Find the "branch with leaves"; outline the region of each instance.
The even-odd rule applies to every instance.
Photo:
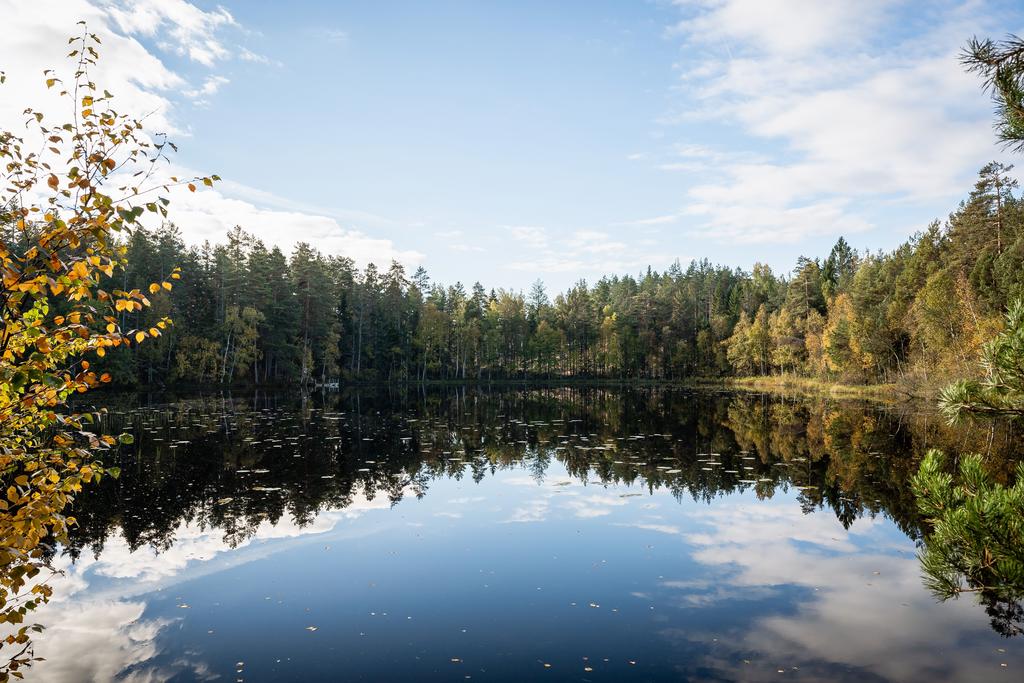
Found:
[[[70,410],[68,399],[110,381],[110,375],[92,371],[89,357],[103,357],[109,349],[133,346],[160,335],[173,322],[165,317],[146,329],[122,329],[118,314],[150,307],[150,296],[169,291],[180,276],[176,268],[165,281],[151,283],[145,291],[112,287],[114,274],[126,266],[124,238],[142,226],[145,214],[167,217],[168,193],[176,186],[212,185],[217,176],[158,181],[157,166],[175,146],[162,136],[148,137],[141,121],[112,109],[113,96],[92,82],[89,69],[97,63],[99,38],[83,27],[83,34],[69,40],[76,67],[68,88],[52,71],[45,72],[46,85],[70,103],[73,114],[68,122],[51,125],[42,112],[26,109],[28,134],[0,133],[0,423],[0,621],[13,627],[0,644],[15,649],[0,660],[0,682],[23,675],[18,670],[32,662],[31,634],[42,627],[24,622],[27,615],[52,594],[45,580],[52,552],[76,522],[66,511],[84,485],[118,472],[104,467],[99,454],[117,446],[117,438],[92,431],[100,419],[97,413]]]
[[[1024,632],[1020,602],[1024,597],[1024,463],[1018,463],[1014,486],[1004,486],[994,482],[985,470],[981,456],[969,455],[961,459],[954,475],[945,470],[946,458],[939,450],[932,450],[926,456],[911,483],[919,510],[932,526],[931,533],[927,534],[919,557],[926,586],[942,601],[965,593],[976,593],[989,612],[995,629],[1005,635],[1016,635]]]
[[[998,335],[983,346],[981,364],[984,374],[982,381],[966,380],[955,382],[944,388],[940,394],[940,408],[951,422],[956,422],[966,416],[1024,416],[1024,299],[1018,299],[1009,306],[1005,318],[1005,327]]]
[[[972,38],[962,52],[961,61],[968,70],[983,77],[985,90],[991,94],[996,107],[996,129],[1001,142],[1018,151],[1024,151],[1024,40],[1014,35],[1009,35],[1001,41],[986,39]]]

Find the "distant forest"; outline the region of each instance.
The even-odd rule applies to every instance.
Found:
[[[551,296],[539,281],[527,292],[431,282],[423,268],[411,274],[396,262],[383,270],[371,265],[361,271],[344,255],[328,255],[303,242],[289,255],[235,227],[222,245],[185,246],[174,224],[134,232],[126,243],[128,268],[116,286],[128,290],[166,279],[177,266],[182,272],[173,289],[141,312],[121,311],[121,327],[146,329],[168,314],[176,325],[138,349],[120,349],[95,362],[122,384],[284,384],[325,382],[600,378],[666,380],[705,377],[791,374],[847,383],[899,382],[928,387],[973,371],[981,345],[998,331],[1007,302],[1024,294],[1024,206],[1006,165],[985,165],[969,195],[944,222],[935,222],[891,252],[858,253],[841,237],[826,258],[800,257],[791,273],[778,275],[761,263],[749,271],[699,261],[633,276],[607,276]]]

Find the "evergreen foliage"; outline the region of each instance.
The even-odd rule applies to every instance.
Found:
[[[1001,141],[1018,150],[1024,150],[1024,40],[1014,35],[1010,35],[1001,41],[973,38],[962,53],[961,60],[968,70],[983,75],[985,89],[991,92],[997,113],[996,129]]]
[[[933,525],[919,556],[926,585],[939,598],[945,600],[967,592],[976,592],[992,618],[993,627],[1005,636],[1024,633],[1024,610],[1019,603],[1024,596],[1024,463],[1017,463],[1015,485],[1003,487],[986,473],[981,456],[969,455],[960,459],[956,478],[944,470],[945,457],[939,450],[932,450],[926,455],[911,482],[919,510]]]
[[[410,276],[401,264],[360,268],[344,255],[325,255],[310,244],[299,243],[290,255],[235,227],[222,244],[186,246],[173,223],[134,233],[125,244],[128,264],[122,283],[127,290],[165,277],[175,267],[181,267],[182,281],[157,308],[122,312],[120,323],[146,329],[159,314],[174,317],[179,324],[140,353],[111,353],[102,366],[121,384],[157,384],[174,382],[267,384],[305,382],[603,378],[673,380],[695,377],[787,374],[854,383],[892,383],[938,387],[975,370],[984,344],[1001,330],[1003,309],[1024,294],[1024,208],[1008,167],[993,163],[982,169],[977,183],[944,224],[936,222],[889,253],[856,251],[841,237],[826,259],[800,258],[791,274],[778,275],[762,263],[747,271],[699,261],[635,275],[612,275],[551,295],[539,280],[526,292],[432,282],[422,267]]]
[[[1024,299],[1017,299],[1009,308],[1006,315],[1006,326],[996,337],[984,345],[981,362],[985,377],[981,380],[960,380],[949,385],[940,394],[940,407],[951,421],[956,421],[966,414],[973,415],[1007,415],[1024,416]]]

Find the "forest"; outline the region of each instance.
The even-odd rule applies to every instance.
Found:
[[[760,262],[748,271],[702,261],[631,275],[607,275],[591,285],[582,280],[565,292],[550,294],[539,280],[528,292],[432,282],[423,268],[409,274],[400,263],[359,269],[345,254],[324,254],[308,243],[299,243],[289,255],[236,227],[221,244],[186,245],[171,221],[154,230],[135,229],[125,242],[128,267],[116,276],[125,291],[167,280],[180,267],[180,279],[148,308],[119,310],[119,326],[146,330],[168,316],[175,324],[139,349],[115,348],[94,364],[122,385],[159,386],[173,383],[249,385],[456,380],[575,379],[657,380],[786,374],[852,384],[899,383],[907,387],[934,388],[975,368],[981,345],[999,331],[1006,306],[1024,293],[1024,208],[1011,167],[992,162],[981,169],[975,185],[944,221],[935,221],[890,252],[857,251],[841,237],[828,255],[801,256],[790,273],[776,273]],[[3,241],[15,245],[19,238],[9,226]]]

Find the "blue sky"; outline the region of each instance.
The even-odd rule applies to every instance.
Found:
[[[748,269],[757,260],[786,272],[799,255],[822,256],[840,234],[860,248],[887,249],[956,207],[982,163],[1007,156],[993,143],[990,103],[955,58],[969,36],[1024,32],[1024,10],[1012,2],[944,2],[756,0],[517,2],[211,2],[176,0],[0,0],[0,11],[17,29],[18,40],[0,49],[0,68],[10,75],[9,100],[33,96],[38,72],[62,59],[48,37],[71,34],[79,17],[106,36],[105,68],[114,93],[154,114],[154,127],[173,130],[182,150],[176,162],[186,168],[218,173],[226,180],[215,192],[180,199],[176,219],[190,241],[216,240],[235,222],[286,249],[299,238],[358,260],[424,265],[435,279],[524,289],[539,276],[554,290],[607,273],[637,272],[699,257]],[[0,105],[0,122],[12,115]]]

